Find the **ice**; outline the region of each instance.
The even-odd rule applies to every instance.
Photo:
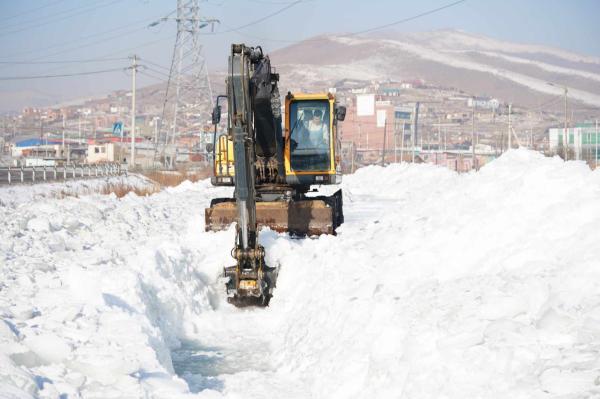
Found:
[[[600,171],[592,172],[583,162],[566,162],[525,150],[511,150],[476,172],[461,174],[430,165],[409,164],[365,167],[343,179],[345,221],[337,235],[298,239],[266,229],[260,235],[270,265],[280,265],[279,279],[269,308],[238,309],[227,304],[220,275],[223,267],[234,263],[229,254],[235,234],[233,227],[224,232],[204,232],[204,210],[211,198],[231,195],[231,189],[212,187],[209,182],[187,183],[147,197],[87,195],[64,198],[21,196],[16,201],[0,189],[0,219],[0,397],[33,398],[187,398],[310,398],[416,397],[421,398],[493,398],[592,397],[600,395],[600,246]]]

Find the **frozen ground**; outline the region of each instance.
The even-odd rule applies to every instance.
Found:
[[[261,236],[270,265],[281,264],[278,284],[269,309],[235,309],[225,303],[218,276],[223,266],[229,264],[234,232],[204,233],[203,210],[211,197],[227,194],[228,190],[211,187],[207,181],[185,184],[148,197],[93,196],[12,203],[0,205],[0,316],[0,397],[17,398],[222,398],[580,398],[600,395],[600,172],[591,172],[584,164],[547,158],[517,149],[472,174],[461,175],[429,165],[398,165],[364,168],[344,180],[346,222],[335,236],[299,240],[264,230]]]

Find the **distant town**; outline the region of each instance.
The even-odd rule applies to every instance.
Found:
[[[348,173],[363,165],[396,162],[424,162],[437,164],[462,172],[480,167],[510,148],[525,147],[551,155],[557,154],[563,157],[564,115],[554,109],[533,109],[507,103],[497,98],[473,95],[457,89],[432,85],[421,78],[405,80],[368,81],[347,79],[339,80],[326,89],[335,94],[339,102],[347,106],[347,118],[337,126],[340,130],[343,170]],[[142,169],[161,168],[174,168],[180,165],[208,165],[211,159],[211,146],[215,130],[210,121],[210,104],[204,104],[201,116],[180,111],[176,129],[171,121],[166,120],[160,100],[164,88],[158,85],[139,89],[137,95],[140,99],[136,108],[135,165],[130,165],[131,140],[131,91],[119,90],[103,98],[92,99],[75,104],[43,108],[26,107],[20,113],[3,116],[0,120],[1,162],[3,166],[49,166],[70,163],[98,164],[115,162]],[[569,148],[566,157],[585,161],[594,169],[598,159],[598,137],[596,121],[575,121],[568,119]],[[324,91],[323,87],[308,83],[304,86],[288,90],[306,92]],[[222,120],[216,134],[224,134],[225,125]]]

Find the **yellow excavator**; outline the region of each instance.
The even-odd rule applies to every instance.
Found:
[[[287,232],[296,236],[308,236],[324,234],[335,234],[337,227],[344,222],[341,189],[330,196],[316,195],[311,186],[337,184],[341,183],[339,142],[336,122],[344,120],[346,108],[338,105],[332,93],[304,94],[287,92],[283,118],[278,87],[279,75],[272,69],[268,55],[264,55],[261,47],[249,47],[243,44],[232,44],[226,81],[227,94],[218,96],[211,120],[215,126],[212,184],[216,186],[235,186],[234,196],[230,198],[214,198],[205,212],[205,227],[208,232],[227,229],[233,222],[237,223],[235,245],[231,253],[237,264],[224,268],[228,301],[236,306],[255,305],[267,306],[272,294],[279,268],[266,265],[264,249],[258,242],[259,227],[266,226],[278,232]],[[222,111],[219,99],[227,98],[227,132],[217,136],[217,126],[220,122]]]

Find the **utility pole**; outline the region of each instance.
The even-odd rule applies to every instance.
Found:
[[[64,154],[65,150],[65,116],[63,112],[62,117],[62,142],[61,155],[61,159]]]
[[[382,155],[381,166],[384,166],[385,164],[385,156],[386,148],[387,130],[387,116],[384,122],[384,131],[383,142]]]
[[[533,127],[531,124],[530,129],[530,147],[533,151],[534,149],[534,140]]]
[[[512,147],[512,131],[511,118],[512,108],[512,104],[509,104],[508,123],[508,146],[507,150],[510,150]]]
[[[398,136],[397,122],[395,122],[394,129],[394,163],[397,163],[397,134]]]
[[[445,127],[444,130],[444,152],[448,151],[447,150],[447,127]]]
[[[475,121],[474,116],[475,104],[475,100],[476,99],[472,98],[472,138],[471,136],[472,142],[472,167],[473,169],[477,169],[476,164],[477,163],[475,149]]]
[[[596,119],[595,122],[595,169],[597,168],[598,164],[598,119]]]
[[[403,119],[402,123],[402,127],[401,146],[401,150],[400,163],[404,162],[403,161],[404,150],[405,132],[405,122]]]
[[[154,143],[156,144],[158,141],[158,120],[160,120],[160,118],[159,117],[155,117],[154,120]]]
[[[359,146],[362,147],[363,147],[362,138],[361,129],[361,125],[362,124],[358,123],[358,128],[359,142]]]
[[[564,101],[565,117],[564,126],[565,124],[564,131],[564,160],[567,161],[568,159],[569,136],[568,133],[568,112],[567,108],[568,88],[565,86],[563,87],[564,91]]]
[[[569,139],[568,130],[568,111],[567,107],[568,101],[568,90],[567,86],[560,86],[551,82],[547,82],[547,84],[554,87],[558,87],[563,89],[564,95],[564,110],[565,118],[564,122],[563,143],[563,150],[564,160],[567,161],[568,159],[568,150],[569,142],[568,144]]]
[[[137,55],[134,54],[131,68],[132,72],[132,91],[131,114],[131,133],[130,137],[131,141],[131,145],[130,168],[135,168],[135,142],[136,128],[135,124],[136,108],[136,74],[138,65],[137,64]]]
[[[441,129],[441,119],[442,118],[438,117],[438,151],[442,148]]]
[[[412,162],[414,163],[415,159],[416,143],[418,132],[418,118],[420,103],[416,101],[414,108],[414,113],[412,126],[411,133],[412,155]]]
[[[40,144],[43,145],[44,145],[44,138],[43,123],[43,119],[44,118],[40,117]],[[47,137],[45,145],[46,143],[45,149],[46,155],[47,157]]]

